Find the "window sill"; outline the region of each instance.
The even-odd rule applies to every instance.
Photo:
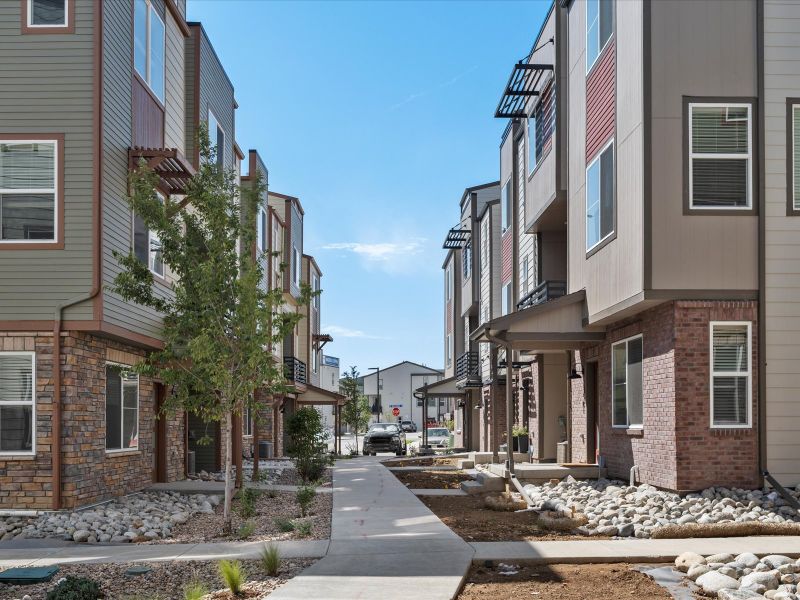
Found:
[[[641,427],[612,426],[613,432],[620,435],[624,434],[630,437],[644,437],[644,428],[640,426]]]
[[[36,459],[36,454],[0,454],[0,463],[5,462],[27,461],[31,461]]]
[[[120,457],[135,455],[142,453],[138,448],[136,449],[112,450],[106,450],[105,453],[107,458]]]
[[[7,241],[0,241],[0,251],[5,250],[64,250],[64,244],[63,240],[58,240],[56,241],[43,241],[29,242]]]

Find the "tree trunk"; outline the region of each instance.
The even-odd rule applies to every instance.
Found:
[[[232,529],[232,516],[231,512],[232,508],[233,484],[232,469],[232,411],[227,411],[225,418],[225,430],[226,434],[225,453],[225,484],[224,507],[224,530],[225,534],[230,534]]]

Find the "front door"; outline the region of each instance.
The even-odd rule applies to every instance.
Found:
[[[586,362],[584,370],[584,375],[587,412],[587,444],[586,459],[587,463],[596,463],[599,455],[598,399],[597,372],[597,362]]]
[[[167,428],[166,415],[162,415],[161,412],[165,399],[165,386],[161,383],[154,383],[155,408],[154,445],[154,459],[153,482],[167,482]]]

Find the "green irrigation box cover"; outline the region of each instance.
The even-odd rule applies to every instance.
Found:
[[[0,572],[0,583],[19,585],[34,584],[49,581],[60,569],[56,566],[48,566],[46,567],[23,567],[11,568],[4,571]]]

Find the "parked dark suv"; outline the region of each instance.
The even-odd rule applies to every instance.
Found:
[[[417,430],[416,424],[412,421],[408,420],[405,420],[400,422],[401,429],[405,432],[416,432]]]
[[[398,456],[405,455],[407,451],[406,437],[404,432],[397,423],[375,423],[370,426],[364,438],[363,447],[363,455],[376,455],[377,452],[393,452]]]

